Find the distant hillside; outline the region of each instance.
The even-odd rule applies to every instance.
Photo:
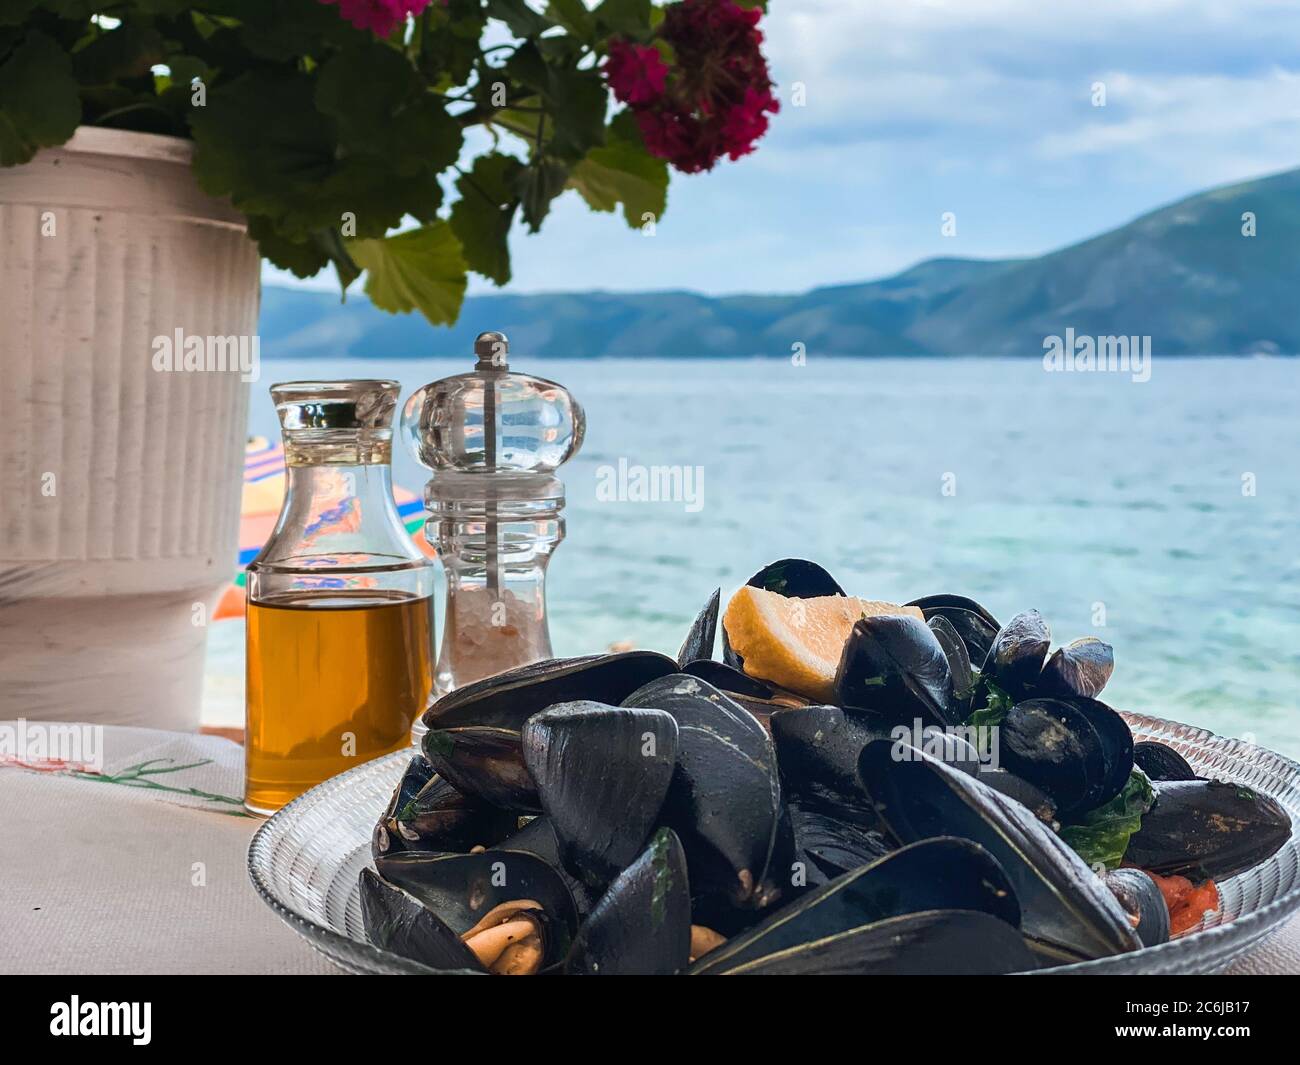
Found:
[[[344,304],[333,294],[269,287],[264,290],[261,332],[265,357],[423,357],[464,354],[482,329],[503,329],[518,351],[545,356],[741,357],[788,356],[795,341],[815,355],[1042,355],[1044,337],[1073,328],[1078,335],[1151,335],[1154,354],[1300,354],[1300,316],[1294,311],[1300,278],[1300,169],[1192,196],[1090,240],[1034,259],[994,261],[948,258],[927,260],[893,277],[871,282],[816,289],[801,295],[705,296],[688,292],[491,295],[469,298],[455,328],[432,329],[418,315],[389,316],[355,295]],[[1243,212],[1255,213],[1257,236],[1242,236]]]

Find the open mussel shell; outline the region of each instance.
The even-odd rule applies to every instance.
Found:
[[[504,904],[526,900],[536,903],[543,918],[543,968],[552,968],[565,958],[579,924],[576,904],[559,870],[532,853],[498,849],[469,854],[435,854],[407,852],[381,857],[374,862],[380,877],[415,898],[458,937],[476,927],[489,912]]]
[[[584,701],[558,704],[530,718],[523,728],[523,758],[536,785],[538,797],[559,841],[564,864],[592,888],[602,888],[638,855],[659,817],[677,764],[678,724],[671,715],[657,709],[631,709]]]
[[[783,822],[781,790],[772,738],[754,716],[708,683],[685,673],[657,679],[626,698],[624,707],[662,709],[676,720],[678,731],[676,766],[660,820],[679,834],[689,861],[694,891],[699,898],[716,897],[728,906],[752,909],[769,905],[779,895],[780,885],[773,878],[775,866],[792,859],[793,841],[788,822]]]
[[[688,963],[691,938],[691,893],[686,860],[680,839],[669,829],[659,829],[643,852],[614,879],[580,928],[565,965],[567,973],[586,975],[671,975],[684,969]]]
[[[1050,628],[1038,610],[1029,610],[1016,615],[998,632],[981,669],[982,678],[991,680],[1015,699],[1032,690],[1042,671],[1050,645]]]
[[[842,807],[812,799],[807,802],[791,801],[787,806],[795,843],[795,861],[803,866],[791,887],[815,887],[847,872],[867,865],[895,849],[892,841],[876,826],[880,823],[868,806],[859,808],[872,815],[865,824],[861,818],[851,820],[836,815]]]
[[[536,855],[559,872],[570,890],[580,917],[589,913],[595,900],[592,892],[565,868],[561,845],[549,818],[543,815],[528,819],[524,825],[489,850],[521,851]]]
[[[973,775],[961,773],[916,750],[901,758],[890,743],[876,740],[864,749],[859,766],[860,781],[895,838],[904,843],[944,835],[958,836],[979,844],[997,860],[1011,883],[1020,904],[1024,933],[1042,945],[1043,953],[1060,960],[1097,958],[1136,949],[1140,944],[1119,905],[1097,877],[1070,848],[1021,805],[979,782]]]
[[[1278,851],[1290,837],[1291,825],[1287,812],[1272,798],[1239,784],[1212,780],[1163,781],[1155,785],[1156,804],[1142,817],[1140,830],[1132,836],[1124,856],[1126,862],[1159,875],[1180,875],[1195,880],[1228,878],[1262,862]]]
[[[433,768],[421,754],[411,758],[389,802],[372,833],[372,854],[376,856],[391,850],[408,849],[403,845],[407,840],[399,833],[397,818],[399,811],[407,810],[414,799],[435,774]],[[413,832],[410,842],[416,841]]]
[[[999,729],[1000,765],[1050,795],[1063,819],[1099,807],[1118,795],[1126,783],[1133,767],[1133,742],[1130,728],[1116,712],[1095,700],[1079,698],[1036,698],[1017,703],[1007,714]]]
[[[425,758],[418,756],[411,761],[423,764],[419,774],[406,773],[372,838],[372,852],[374,856],[405,850],[419,850],[441,852],[465,852],[476,846],[490,846],[503,839],[516,829],[516,814],[463,794],[444,778],[435,774]],[[426,769],[431,776],[413,796],[407,790]]]
[[[779,559],[763,567],[746,582],[746,586],[758,588],[790,598],[816,598],[833,595],[844,596],[846,592],[823,567],[812,561],[795,558]],[[731,649],[724,625],[722,634],[723,640],[723,662],[737,669],[743,668],[742,658]]]
[[[928,624],[936,617],[942,617],[948,622],[966,645],[969,660],[976,668],[984,663],[1001,626],[991,613],[976,601],[959,595],[937,594],[916,599],[905,605],[919,607]]]
[[[1121,868],[1106,873],[1104,879],[1105,885],[1116,898],[1125,912],[1144,946],[1155,946],[1165,942],[1170,938],[1170,915],[1163,894],[1151,876],[1138,869]]]
[[[694,621],[677,655],[677,666],[684,669],[689,663],[699,660],[712,660],[719,617],[721,588],[713,592],[707,604]]]
[[[486,970],[456,932],[411,894],[385,881],[369,869],[363,869],[359,878],[361,914],[366,935],[371,944],[438,972],[477,975],[485,974]]]
[[[1094,637],[1084,637],[1058,649],[1049,656],[1035,684],[1037,692],[1044,695],[1073,696],[1096,698],[1109,680],[1114,668],[1114,651],[1110,645]]]
[[[1134,744],[1134,760],[1138,767],[1142,769],[1152,781],[1197,780],[1198,776],[1196,772],[1183,756],[1171,747],[1154,741],[1141,741]]]
[[[430,730],[422,739],[422,748],[426,757],[440,775],[461,792],[503,810],[527,813],[540,812],[541,808],[535,785],[524,763],[521,732],[515,730],[482,725]]]
[[[530,716],[556,703],[587,699],[615,705],[649,681],[676,672],[678,667],[674,660],[656,652],[639,650],[628,652],[535,662],[458,688],[439,699],[425,713],[423,721],[431,730],[477,724],[519,731]]]
[[[923,621],[907,615],[885,615],[863,618],[854,624],[841,656],[834,684],[836,704],[873,711],[892,723],[910,724],[919,719],[923,725],[955,725],[961,721],[946,653],[932,630]]]
[[[996,862],[981,848],[963,839],[945,838],[920,841],[840,876],[776,911],[751,929],[711,951],[691,969],[696,974],[742,973],[751,969],[771,973],[817,971],[854,971],[864,949],[854,932],[904,914],[928,911],[975,911],[998,920],[1019,939],[1020,910],[1010,884]],[[929,971],[941,973],[965,966],[963,960],[953,956]],[[1016,957],[1025,969],[1034,967],[1022,943]],[[818,967],[808,964],[808,955],[817,957]]]
[[[943,649],[948,662],[953,684],[956,716],[964,719],[968,715],[977,677],[971,662],[967,646],[951,623],[940,614],[927,619],[927,624]]]

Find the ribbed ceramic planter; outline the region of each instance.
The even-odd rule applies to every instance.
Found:
[[[0,720],[24,717],[190,728],[198,725],[207,613],[235,565],[248,386],[237,370],[156,369],[157,338],[255,336],[259,301],[259,258],[237,211],[202,194],[189,169],[191,145],[183,140],[85,127],[63,148],[43,151],[28,165],[0,170]]]

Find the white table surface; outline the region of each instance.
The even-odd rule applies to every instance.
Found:
[[[240,814],[236,800],[242,788],[243,748],[226,738],[111,727],[104,730],[105,761],[98,779],[0,765],[0,973],[234,973],[325,974],[339,971],[281,922],[254,892],[246,872],[246,848],[260,821]],[[1300,974],[1300,920],[1294,920],[1230,971],[1237,974]],[[142,764],[161,773],[135,778],[161,787],[139,787],[109,780],[131,780]]]

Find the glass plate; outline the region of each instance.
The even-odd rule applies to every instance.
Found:
[[[428,973],[422,966],[367,943],[361,920],[358,881],[359,870],[370,865],[370,835],[412,753],[404,750],[362,765],[320,784],[276,813],[255,833],[248,855],[249,874],[260,895],[286,923],[337,964],[354,973]],[[1203,775],[1244,784],[1277,799],[1293,820],[1291,838],[1270,860],[1219,884],[1222,907],[1193,932],[1158,947],[1047,970],[1042,972],[1102,974],[1215,973],[1260,942],[1300,907],[1300,764],[1257,746],[1158,718],[1125,713],[1137,740],[1155,739],[1176,749]]]

